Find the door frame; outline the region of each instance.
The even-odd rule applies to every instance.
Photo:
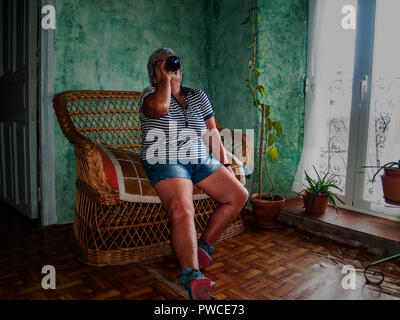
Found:
[[[38,19],[39,37],[39,67],[40,73],[38,82],[39,94],[39,99],[38,103],[39,109],[39,168],[40,172],[39,176],[40,182],[40,212],[41,224],[45,226],[57,223],[56,206],[55,160],[54,129],[54,121],[55,115],[52,101],[54,94],[55,61],[54,44],[55,30],[49,29],[46,30],[41,27],[41,8],[46,5],[50,5],[55,6],[55,0],[40,0],[38,9],[39,21]]]

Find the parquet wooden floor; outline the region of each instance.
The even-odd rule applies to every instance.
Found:
[[[217,245],[215,255],[215,263],[203,272],[218,283],[213,295],[218,300],[233,299],[255,300],[266,299],[400,299],[400,262],[392,262],[381,266],[385,274],[385,282],[379,287],[364,284],[363,266],[377,258],[356,249],[349,248],[328,240],[303,233],[283,225],[273,230],[263,230],[248,224],[243,234],[227,240]],[[170,256],[122,266],[104,267],[99,268],[86,265],[75,259],[72,242],[72,223],[45,228],[37,227],[34,223],[18,218],[4,206],[0,205],[0,299],[86,299],[183,300],[187,298],[186,292],[178,283],[180,272],[174,257]],[[41,270],[44,265],[53,265],[56,270],[56,290],[44,290],[41,286],[42,277]],[[341,272],[343,265],[353,265],[356,269],[356,290],[344,290],[341,285],[344,276]]]

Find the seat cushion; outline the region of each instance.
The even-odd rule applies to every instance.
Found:
[[[131,151],[117,149],[107,145],[96,142],[98,150],[102,157],[104,174],[109,185],[119,191],[119,196],[121,200],[131,202],[156,203],[161,203],[156,191],[149,181],[147,174],[141,162],[139,153]],[[245,174],[241,163],[235,156],[227,152],[228,158],[232,159],[232,168],[236,175],[236,177],[244,186],[245,182]],[[193,200],[199,200],[209,198],[209,195],[195,185],[193,185]]]
[[[136,152],[121,150],[97,142],[98,150],[102,157],[104,173],[108,183],[113,188],[118,189],[120,199],[124,201],[134,202],[155,203],[160,203],[160,200],[155,189],[151,184],[143,167],[140,158],[140,154]],[[209,197],[206,193],[195,185],[193,187],[193,199],[196,200],[204,199]]]

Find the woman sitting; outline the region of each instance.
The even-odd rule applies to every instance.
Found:
[[[142,129],[142,140],[141,159],[150,181],[157,192],[170,220],[172,248],[182,270],[181,281],[189,291],[189,296],[193,299],[207,299],[216,284],[201,273],[200,269],[211,265],[215,242],[241,211],[248,198],[248,191],[235,177],[228,160],[216,126],[213,109],[205,93],[201,90],[182,87],[182,67],[176,71],[168,71],[165,66],[167,58],[176,55],[172,49],[162,48],[154,52],[149,58],[147,68],[151,86],[143,90],[140,102],[140,117]],[[193,183],[220,203],[211,216],[207,226],[199,240],[197,240],[194,218],[193,193]],[[205,131],[215,140],[211,143],[213,156],[209,155],[207,146],[203,139]]]

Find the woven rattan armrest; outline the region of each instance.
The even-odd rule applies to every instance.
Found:
[[[55,95],[53,99],[53,104],[56,115],[61,129],[64,134],[72,144],[77,145],[82,148],[89,150],[94,148],[95,144],[89,139],[80,134],[76,129],[71,119],[67,108],[67,104],[69,100],[76,97],[76,91],[67,91]]]
[[[91,144],[85,147],[81,147],[81,145],[74,145],[77,163],[77,179],[79,183],[88,185],[87,186],[91,189],[92,193],[96,197],[96,201],[109,205],[115,203],[120,202],[119,193],[118,189],[111,187],[108,182],[104,173],[103,162],[101,155],[98,150],[97,146],[95,144]]]
[[[104,94],[104,92],[86,91],[67,91],[54,95],[53,104],[55,111],[61,130],[67,138],[73,145],[75,150],[77,165],[77,180],[80,185],[85,185],[92,190],[92,194],[95,193],[97,200],[103,203],[112,203],[119,202],[119,192],[109,185],[104,174],[102,158],[95,143],[78,132],[73,123],[67,108],[68,100],[75,99],[81,94],[85,97],[89,94]]]

